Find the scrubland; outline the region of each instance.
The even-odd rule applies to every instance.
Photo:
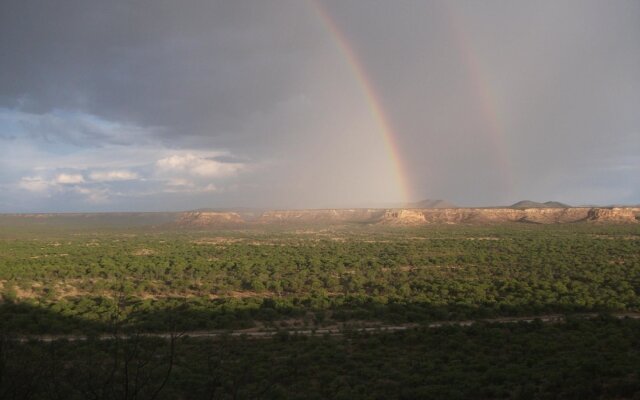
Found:
[[[372,226],[361,224],[258,227],[238,229],[179,229],[174,226],[20,225],[5,224],[0,235],[0,330],[0,398],[468,398],[631,398],[640,394],[640,322],[632,319],[640,309],[640,228],[636,225],[606,225],[582,224],[544,225],[514,223],[491,225]],[[261,340],[223,334],[263,330],[280,332]],[[296,330],[320,330],[325,328],[340,329],[341,336],[302,336]],[[361,332],[360,327],[405,326],[403,332]],[[482,321],[470,326],[445,325],[434,329],[434,321]],[[513,317],[540,321],[504,324],[484,321]],[[194,338],[196,332],[218,332],[216,339]],[[563,315],[563,322],[543,323],[547,315]],[[44,335],[61,340],[38,341]]]

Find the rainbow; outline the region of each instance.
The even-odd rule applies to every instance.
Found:
[[[462,16],[455,12],[448,2],[444,2],[448,25],[455,45],[461,61],[465,66],[469,82],[474,98],[478,103],[484,126],[490,144],[495,154],[496,165],[498,172],[509,192],[513,185],[512,168],[506,145],[504,130],[496,96],[484,70],[480,59],[472,46],[467,34],[463,29]],[[312,7],[334,39],[348,63],[364,94],[372,115],[380,128],[386,148],[394,169],[394,173],[398,188],[404,201],[408,202],[412,197],[411,185],[408,170],[404,164],[394,131],[387,115],[382,105],[382,100],[359,57],[345,35],[326,8],[317,0],[310,0]]]
[[[311,0],[312,6],[323,23],[334,38],[338,46],[348,63],[362,90],[372,115],[380,129],[381,134],[391,162],[393,166],[393,172],[402,201],[406,203],[410,201],[412,197],[409,175],[401,157],[401,153],[390,122],[388,117],[382,106],[381,98],[367,72],[351,44],[329,13],[317,0]]]

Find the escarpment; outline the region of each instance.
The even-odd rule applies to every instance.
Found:
[[[176,222],[177,226],[202,228],[220,226],[235,226],[299,224],[359,224],[403,226],[416,226],[434,224],[482,224],[517,223],[555,224],[584,222],[589,223],[638,223],[640,219],[640,208],[628,207],[619,207],[607,208],[589,207],[561,208],[433,208],[425,209],[407,208],[373,209],[272,210],[263,212],[259,215],[249,218],[237,212],[190,212],[182,213]]]
[[[599,222],[614,222],[621,223],[638,222],[640,219],[640,208],[619,208],[593,208],[589,209],[586,220]]]

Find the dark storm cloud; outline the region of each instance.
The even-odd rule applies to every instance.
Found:
[[[314,44],[305,40],[300,19],[301,6],[295,2],[201,1],[177,2],[171,1],[135,2],[73,1],[50,2],[11,1],[3,3],[0,21],[1,53],[7,56],[0,57],[0,106],[38,113],[59,109],[77,109],[109,119],[129,121],[136,124],[169,127],[168,135],[218,135],[238,132],[244,120],[254,113],[267,110],[276,102],[288,97],[298,71],[303,70]]]

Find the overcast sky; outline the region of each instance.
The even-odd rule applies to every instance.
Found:
[[[3,0],[0,6],[0,212],[148,210],[181,210],[205,207],[308,208],[396,204],[428,198],[441,198],[460,205],[504,205],[523,199],[564,201],[573,204],[640,203],[640,1],[397,1],[375,0],[326,1],[284,0],[183,1]],[[375,92],[392,134],[410,191],[405,196],[394,170],[394,161],[369,95]]]

